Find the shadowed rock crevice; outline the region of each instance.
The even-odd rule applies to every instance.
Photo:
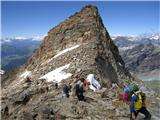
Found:
[[[107,61],[105,60],[101,57],[98,57],[94,60],[96,60],[97,65],[100,75],[101,73],[102,78],[107,80],[107,79],[112,81],[108,82],[106,80],[106,83],[104,83],[104,86],[108,86],[108,88],[111,84],[111,83],[115,82],[113,83],[118,83],[117,77],[118,79],[116,72],[113,67],[109,62],[105,62]],[[106,84],[109,83],[109,85]]]

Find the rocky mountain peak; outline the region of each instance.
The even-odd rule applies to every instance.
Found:
[[[55,70],[55,69],[66,65],[70,65],[69,66],[66,71],[71,74],[70,79],[72,83],[76,76],[82,77],[86,77],[88,74],[92,73],[96,75],[96,77],[100,79],[103,84],[109,86],[112,82],[121,83],[132,79],[130,73],[125,69],[124,63],[119,54],[118,48],[114,44],[104,26],[101,18],[98,11],[97,7],[89,5],[82,8],[80,12],[78,12],[71,16],[63,22],[53,28],[53,29],[49,30],[48,35],[44,39],[38,50],[32,55],[23,69],[20,73],[23,71],[31,71],[33,79],[38,79],[51,71]]]

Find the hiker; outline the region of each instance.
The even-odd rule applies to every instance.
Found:
[[[83,91],[84,92],[85,92],[82,86],[79,86],[77,83],[76,88],[76,95],[79,101],[83,101],[84,99]]]
[[[118,86],[116,82],[113,82],[112,85],[111,89],[115,89],[119,87]]]
[[[83,83],[85,79],[83,78],[79,79],[79,80],[76,84],[75,89],[75,93],[78,98],[79,102],[80,101],[84,100],[84,96],[83,93],[85,92],[84,87],[84,83]]]
[[[86,80],[88,81],[90,85],[89,84],[89,88],[95,92],[96,90],[100,90],[101,86],[98,81],[94,78],[94,74],[90,74],[88,75]]]
[[[130,97],[132,93],[132,90],[131,89],[127,84],[124,88],[124,92],[122,96],[123,96],[123,99],[121,99],[125,102],[126,102],[130,101]]]
[[[69,98],[70,87],[65,84],[64,83],[63,90],[63,96]]]
[[[68,88],[69,88],[69,92],[71,92],[72,87],[71,83],[69,83]]]
[[[136,83],[132,83],[131,86],[132,92],[132,94],[130,106],[131,117],[130,115],[131,120],[135,120],[139,112],[145,115],[145,119],[144,117],[145,120],[149,120],[151,119],[151,115],[147,109],[146,110],[145,101],[145,97],[144,93],[142,94],[143,93],[139,91],[139,87]]]
[[[58,89],[58,83],[55,83],[55,88]]]

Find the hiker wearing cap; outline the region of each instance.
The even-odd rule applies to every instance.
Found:
[[[145,116],[144,120],[149,120],[151,119],[151,115],[144,105],[143,102],[145,101],[143,97],[143,96],[139,90],[139,87],[136,83],[132,83],[130,87],[131,87],[132,91],[132,93],[130,107],[131,117],[130,115],[131,120],[135,120],[139,112],[145,115]]]

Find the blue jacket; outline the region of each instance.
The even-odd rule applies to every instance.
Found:
[[[135,94],[133,97],[132,95],[130,106],[130,112],[135,112],[134,105],[134,104],[138,99],[138,98]]]
[[[63,92],[66,94],[70,93],[69,92],[69,87],[65,84],[63,88]]]

